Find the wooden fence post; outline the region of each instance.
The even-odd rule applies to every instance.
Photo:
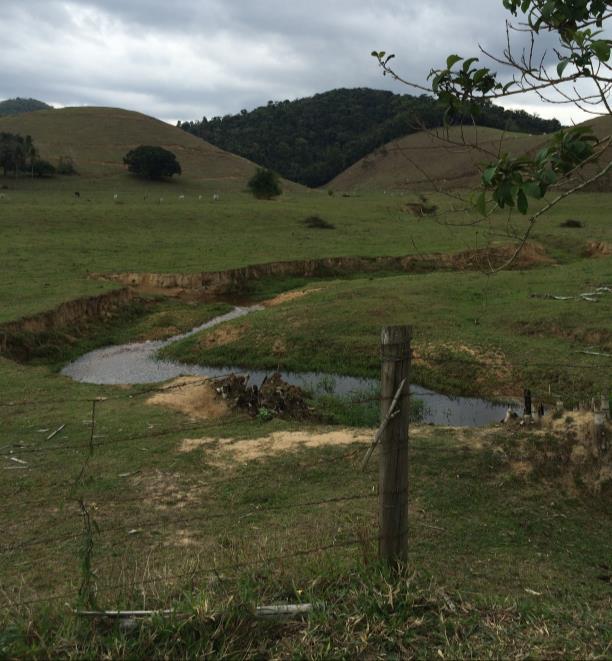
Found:
[[[530,389],[524,389],[524,418],[532,418],[532,395]]]
[[[387,424],[382,434],[379,459],[379,558],[391,564],[407,560],[408,544],[408,443],[409,421],[409,375],[411,356],[410,346],[412,330],[410,326],[391,326],[382,328],[381,340],[381,420],[385,419],[395,394],[405,380],[397,405],[398,412]]]

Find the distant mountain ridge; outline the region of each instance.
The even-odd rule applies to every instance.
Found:
[[[271,169],[291,180],[313,187],[323,186],[359,160],[390,141],[419,131],[422,125],[430,129],[443,125],[444,108],[431,97],[424,95],[418,97],[365,88],[350,89],[338,89],[293,101],[271,102],[250,112],[244,110],[239,114],[179,123],[179,127],[223,149],[242,156]],[[482,109],[477,121],[479,125],[506,131],[540,134],[558,130],[562,127],[557,120],[546,120],[521,111],[511,111],[488,103]]]
[[[22,98],[18,97],[13,99],[8,99],[0,102],[0,116],[7,116],[16,115],[24,113],[42,110],[52,110],[53,107],[39,100],[30,98]]]

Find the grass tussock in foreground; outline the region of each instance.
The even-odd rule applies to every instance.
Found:
[[[245,573],[232,581],[221,577],[209,582],[207,587],[177,595],[174,614],[121,624],[115,620],[79,618],[61,609],[36,614],[29,612],[7,624],[0,635],[0,653],[7,656],[83,658],[193,658],[197,657],[274,659],[279,658],[408,658],[500,658],[541,657],[604,658],[610,650],[609,622],[604,612],[593,612],[592,604],[577,599],[543,607],[536,598],[517,600],[513,598],[485,599],[480,595],[447,589],[430,576],[405,566],[392,570],[376,563],[366,566],[359,562],[340,566],[330,562],[309,563],[299,589],[294,576],[281,567],[269,572]],[[286,602],[315,604],[312,613],[302,618],[279,618],[267,621],[255,616],[256,605]]]

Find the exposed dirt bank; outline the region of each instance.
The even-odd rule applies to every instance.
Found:
[[[0,353],[19,359],[27,359],[29,338],[46,334],[87,322],[104,320],[110,318],[116,314],[118,310],[130,304],[135,297],[134,291],[124,288],[96,296],[80,298],[63,303],[51,310],[0,325]]]
[[[612,243],[605,242],[589,241],[586,246],[585,255],[589,257],[603,257],[612,256]]]
[[[441,270],[462,271],[488,270],[503,263],[513,255],[515,248],[512,244],[476,250],[470,250],[452,254],[438,253],[391,257],[339,257],[266,263],[222,271],[189,274],[175,273],[138,273],[134,272],[112,273],[91,273],[91,277],[143,288],[182,290],[197,290],[210,295],[236,294],[247,291],[250,282],[264,278],[277,276],[320,277],[359,273],[386,272],[398,272],[417,273]],[[529,242],[512,265],[513,269],[523,269],[552,262],[541,245]]]

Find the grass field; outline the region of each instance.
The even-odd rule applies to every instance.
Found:
[[[418,427],[411,435],[411,565],[398,578],[376,564],[376,467],[363,474],[358,467],[372,432],[343,431],[343,442],[306,447],[289,434],[335,435],[339,428],[277,420],[265,422],[234,413],[202,420],[150,402],[147,386],[111,387],[75,383],[57,373],[60,362],[99,344],[165,337],[227,309],[223,305],[164,300],[138,304],[111,322],[63,329],[27,364],[0,357],[1,550],[0,557],[0,656],[184,656],[188,654],[336,657],[398,655],[486,656],[603,657],[610,654],[610,493],[593,496],[569,479],[552,437],[515,430],[477,432]],[[251,295],[259,300],[293,287],[321,289],[250,316],[234,342],[201,352],[198,338],[172,349],[184,359],[370,374],[377,372],[376,343],[382,323],[414,324],[417,378],[448,392],[514,393],[523,386],[562,388],[567,398],[605,389],[609,359],[575,353],[586,346],[610,353],[610,293],[597,303],[531,298],[531,294],[573,295],[612,282],[611,258],[584,258],[586,241],[609,241],[609,195],[579,195],[542,221],[534,236],[557,263],[489,277],[479,273],[384,274],[317,281],[258,282]],[[375,194],[351,197],[294,191],[273,202],[255,202],[244,193],[228,191],[214,204],[204,183],[144,185],[125,177],[111,187],[91,181],[8,182],[0,206],[1,243],[0,322],[47,310],[68,299],[109,290],[112,285],[87,278],[88,271],[197,272],[279,260],[342,255],[399,255],[480,247],[490,236],[480,228],[451,228],[403,210],[415,198]],[[177,608],[176,617],[128,630],[76,620],[70,612],[87,577],[96,587],[100,607]],[[253,620],[250,609],[258,603],[318,601],[326,606],[305,622],[268,624]],[[529,442],[551,460],[527,472],[519,470],[522,459],[500,462],[500,450],[510,457],[520,442]],[[95,521],[90,574],[79,498]],[[251,454],[270,434],[289,443],[287,451]],[[300,222],[315,213],[334,225],[334,230],[309,229]],[[558,227],[566,218],[582,219],[582,230]],[[501,217],[488,229],[495,233],[506,227]],[[576,360],[588,370],[561,369]],[[96,397],[95,425],[92,431],[92,399]]]
[[[261,436],[297,431],[297,425],[280,421],[260,423],[237,416],[196,423],[163,408],[147,406],[135,389],[120,392],[59,382],[37,368],[30,368],[14,381],[9,396],[47,396],[52,382],[54,403],[16,406],[2,428],[19,443],[13,454],[28,465],[7,473],[2,485],[4,545],[1,560],[3,610],[0,649],[4,655],[132,655],[192,653],[207,651],[239,655],[251,648],[318,656],[409,651],[421,655],[435,645],[447,656],[501,654],[604,656],[610,643],[609,541],[612,528],[606,501],[564,491],[564,465],[527,477],[498,462],[495,447],[514,447],[518,439],[504,431],[476,437],[451,430],[423,428],[413,430],[411,444],[410,570],[400,580],[381,571],[376,562],[376,467],[363,474],[358,465],[367,444],[334,446],[273,453],[246,461],[240,454]],[[75,621],[64,604],[74,605],[83,576],[83,522],[76,499],[83,498],[99,531],[93,533],[92,569],[97,604],[103,607],[176,607],[178,615],[167,623],[144,624],[132,632]],[[282,602],[323,601],[326,609],[304,624],[256,625],[248,613],[255,604]],[[57,402],[87,393],[120,397],[97,403],[94,450],[81,481],[75,480],[88,454],[91,402]],[[186,445],[185,439],[231,437],[234,444]],[[57,428],[63,422],[66,430],[50,441],[37,430]],[[336,544],[326,551],[308,551]]]
[[[175,183],[144,186],[126,176],[119,190],[119,204],[114,203],[112,189],[92,184],[79,186],[83,198],[75,201],[72,191],[74,184],[56,189],[53,182],[19,182],[17,190],[4,191],[8,199],[0,200],[0,221],[3,233],[0,255],[3,277],[0,286],[0,322],[48,309],[65,300],[102,291],[109,285],[87,279],[88,272],[139,271],[166,272],[192,272],[224,269],[265,262],[331,256],[369,256],[458,251],[486,246],[488,238],[500,243],[507,242],[505,218],[500,217],[489,227],[449,227],[432,218],[416,217],[404,210],[406,202],[414,198],[376,194],[347,198],[314,192],[288,194],[275,202],[255,201],[245,193],[227,193],[218,204],[208,196],[200,202],[196,186],[188,190]],[[532,238],[544,244],[553,257],[564,263],[578,259],[588,240],[603,241],[609,237],[609,195],[578,196],[544,219]],[[300,222],[315,213],[335,225],[335,230],[310,229]],[[561,222],[568,218],[584,219],[586,227],[580,231],[558,227]],[[449,203],[443,199],[431,198],[442,206]]]

